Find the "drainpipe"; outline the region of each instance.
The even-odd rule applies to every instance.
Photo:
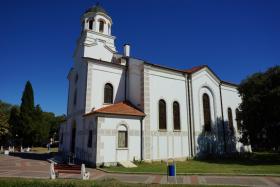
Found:
[[[140,122],[140,129],[141,127],[140,132],[140,159],[142,162],[143,158],[143,121],[144,117],[141,117]]]
[[[192,158],[193,156],[193,143],[192,128],[192,122],[191,109],[191,105],[190,101],[191,103],[190,94],[190,84],[189,86],[190,75],[187,75],[187,91],[188,99],[187,97],[188,102],[189,112],[189,123],[190,127],[189,130],[190,134],[189,132],[190,136],[190,152]]]
[[[221,111],[222,118],[223,132],[224,147],[224,151],[226,154],[227,148],[226,144],[225,129],[224,117],[223,110],[223,104],[222,97],[221,86],[221,82],[219,85],[220,97]]]

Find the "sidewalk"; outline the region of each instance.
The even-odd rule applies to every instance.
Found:
[[[49,164],[43,156],[34,158],[18,156],[0,156],[0,177],[15,177],[36,178],[40,178],[49,179]],[[248,186],[267,187],[269,186],[274,187],[280,186],[280,177],[260,176],[219,176],[195,175],[181,176],[181,175],[176,178],[178,184],[208,184],[213,185],[217,184],[234,185]],[[131,174],[126,174],[108,173],[95,169],[87,168],[91,175],[90,179],[95,180],[99,180],[113,178],[118,180],[122,182],[135,183],[144,183],[148,184],[157,183],[163,184],[176,182],[174,178],[170,178],[169,182],[167,181],[167,177],[163,175]],[[70,174],[60,175],[61,178],[78,178],[81,176]]]

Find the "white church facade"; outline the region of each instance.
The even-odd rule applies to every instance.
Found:
[[[82,18],[82,31],[74,55],[74,64],[68,75],[69,84],[67,114],[67,120],[60,126],[60,141],[59,150],[65,155],[74,155],[78,160],[98,166],[104,164],[113,165],[121,161],[146,160],[163,160],[169,158],[185,159],[204,153],[208,154],[241,151],[247,150],[245,146],[238,142],[239,132],[238,107],[241,102],[236,85],[221,80],[210,68],[205,65],[183,70],[174,69],[153,64],[130,56],[130,48],[128,44],[124,45],[124,54],[118,54],[114,43],[115,37],[111,35],[112,20],[103,8],[98,5],[86,11]]]

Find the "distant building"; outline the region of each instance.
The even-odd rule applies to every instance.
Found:
[[[235,84],[222,81],[210,68],[205,65],[184,70],[179,70],[158,65],[130,56],[130,48],[128,44],[124,45],[124,54],[118,54],[114,43],[115,37],[111,35],[112,20],[101,6],[96,5],[85,12],[81,20],[82,24],[82,31],[74,55],[74,64],[68,75],[69,85],[67,115],[67,121],[60,127],[60,151],[66,155],[71,154],[81,161],[95,165],[108,164],[115,164],[120,161],[147,160],[162,160],[168,158],[186,158],[201,154],[208,154],[247,150],[237,140],[240,135],[238,129],[238,107],[241,101]]]

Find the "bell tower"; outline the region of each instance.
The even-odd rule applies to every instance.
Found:
[[[112,62],[113,54],[116,53],[116,48],[114,43],[115,37],[111,35],[111,29],[113,24],[112,20],[105,10],[98,4],[88,9],[83,15],[81,19],[82,26],[82,30],[81,35],[79,39],[77,48],[75,53],[75,57],[87,57],[108,62]]]

